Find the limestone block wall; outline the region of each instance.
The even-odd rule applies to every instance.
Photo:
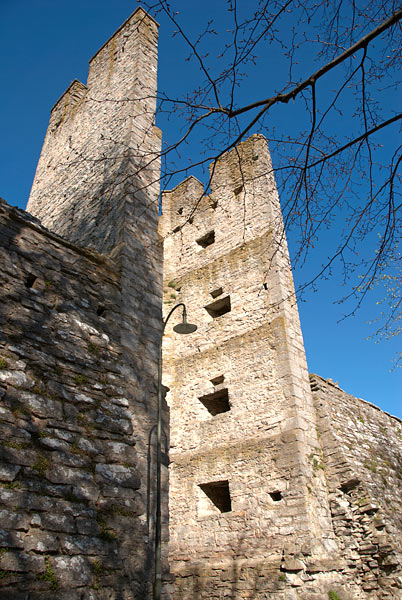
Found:
[[[314,457],[319,454],[315,415],[309,384],[299,320],[292,295],[293,283],[267,145],[263,136],[254,136],[220,159],[212,169],[211,195],[204,197],[201,184],[192,177],[163,196],[161,230],[165,236],[164,301],[166,312],[174,303],[185,302],[190,320],[198,325],[198,330],[183,340],[169,330],[165,334],[164,357],[164,382],[170,389],[167,397],[171,412],[170,531],[169,551],[177,598],[218,598],[231,594],[235,598],[284,598],[283,591],[294,578],[297,565],[337,552],[337,546],[331,522],[324,477],[314,470]]]
[[[33,214],[47,227],[74,242],[108,252],[121,242],[129,217],[134,223],[144,211],[158,215],[158,196],[160,133],[154,126],[157,65],[157,45],[158,25],[142,8],[138,8],[132,15],[90,60],[87,86],[75,80],[52,109],[50,121],[37,169],[27,208]],[[136,205],[143,205],[137,215],[131,213]],[[149,199],[149,207],[144,206],[144,195]]]
[[[24,212],[10,208],[2,200],[0,204],[1,280],[0,327],[0,423],[2,441],[0,471],[0,598],[4,600],[28,598],[32,600],[73,600],[113,598],[130,599],[147,598],[151,566],[146,517],[147,488],[146,445],[149,429],[154,420],[152,409],[155,384],[148,388],[135,377],[133,358],[121,345],[122,292],[116,263],[108,257],[75,246],[46,230]]]
[[[342,599],[376,599],[400,598],[402,594],[402,522],[402,422],[361,399],[350,396],[331,381],[327,381],[316,375],[311,375],[313,394],[319,420],[320,439],[322,450],[322,460],[317,463],[317,470],[323,470],[327,483],[334,527],[339,543],[343,564],[341,569],[332,573],[332,579],[338,583],[334,587]]]
[[[156,90],[158,25],[142,8],[138,8],[90,60],[87,86],[75,80],[52,109],[50,121],[27,208],[47,228],[73,243],[105,253],[113,258],[121,292],[120,318],[117,325],[121,344],[126,354],[126,375],[136,387],[136,399],[141,407],[141,457],[145,462],[148,431],[153,424],[157,371],[158,351],[161,327],[162,250],[157,231],[158,212],[160,131],[154,127],[155,98]]]

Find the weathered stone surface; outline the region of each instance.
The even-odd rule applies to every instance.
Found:
[[[108,464],[97,464],[95,468],[96,476],[97,481],[112,485],[117,485],[130,488],[137,489],[140,487],[140,481],[136,469],[120,465]]]
[[[76,523],[77,530],[79,534],[95,536],[101,532],[101,528],[95,519],[77,518]]]
[[[100,538],[77,535],[75,536],[65,536],[61,537],[61,546],[64,553],[69,555],[73,554],[96,555],[108,554],[110,550]]]
[[[133,446],[118,442],[110,441],[112,442],[106,442],[104,446],[105,457],[110,461],[114,461],[124,463],[124,464],[129,463],[134,465],[137,461],[137,457],[135,449]]]
[[[25,392],[20,393],[20,399],[33,414],[39,417],[48,417],[50,414],[54,418],[58,419],[62,417],[62,406],[61,402],[54,401],[48,398],[42,397],[36,394]]]
[[[41,516],[41,526],[51,531],[72,533],[76,531],[76,527],[74,518],[68,515],[56,514],[50,514],[46,513]]]
[[[0,510],[0,522],[2,526],[8,530],[14,529],[19,530],[28,530],[30,520],[29,515],[17,512],[13,512],[6,510]]]
[[[56,575],[60,584],[61,588],[73,588],[89,584],[91,580],[91,563],[87,558],[80,556],[61,556],[54,558],[54,566]]]
[[[93,483],[93,476],[89,473],[81,469],[76,469],[65,466],[59,466],[55,465],[50,472],[47,473],[47,477],[51,482],[55,483],[68,484],[74,485]]]
[[[20,532],[10,531],[6,531],[0,528],[0,546],[8,548],[24,548],[24,540],[22,535]]]
[[[24,543],[25,549],[28,551],[35,550],[33,551],[44,553],[57,551],[59,546],[57,536],[38,530],[32,530],[32,534],[25,537]]]
[[[1,465],[0,466],[0,480],[3,481],[13,481],[18,473],[20,471],[21,467],[17,465],[3,464]]]
[[[89,483],[82,483],[78,486],[73,488],[73,493],[76,498],[80,500],[89,501],[96,503],[99,498],[100,494],[100,487],[97,485]]]
[[[281,566],[284,570],[289,571],[299,571],[304,570],[306,566],[305,565],[301,560],[297,559],[288,559],[283,562]]]
[[[5,571],[11,571],[24,572],[31,571],[35,573],[39,573],[45,571],[45,561],[43,557],[22,552],[15,552],[9,551],[0,555],[0,568]]]

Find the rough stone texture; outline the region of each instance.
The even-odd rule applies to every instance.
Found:
[[[162,254],[157,230],[160,133],[154,128],[157,24],[139,8],[91,60],[87,86],[75,81],[54,107],[28,207],[41,221],[0,201],[0,426],[3,443],[0,452],[0,600],[144,600],[151,597],[155,485],[154,431],[158,351],[161,332]],[[191,177],[164,196],[160,232],[164,239],[164,313],[183,300],[198,331],[183,339],[167,327],[164,350],[164,376],[171,413],[170,559],[174,578],[168,566],[168,410],[164,413],[163,484],[163,599],[169,599],[376,600],[401,598],[402,422],[314,375],[309,381],[279,203],[266,142],[262,136],[254,136],[224,156],[212,167],[211,195],[204,196],[202,183]]]
[[[162,228],[167,238],[165,244],[165,305],[168,309],[173,300],[186,302],[190,319],[198,324],[198,331],[178,343],[171,333],[166,335],[165,376],[171,413],[170,557],[176,578],[177,597],[189,598],[197,591],[200,598],[218,598],[231,587],[239,595],[246,584],[232,578],[240,560],[244,569],[251,574],[250,591],[259,582],[261,598],[277,589],[282,561],[291,559],[328,558],[337,549],[323,477],[316,477],[312,459],[318,445],[315,417],[297,310],[291,297],[293,286],[286,244],[283,238],[280,210],[266,142],[261,136],[254,136],[223,157],[215,166],[210,196],[201,198],[203,190],[200,183],[191,178],[164,196]],[[231,499],[231,511],[221,513],[199,485],[227,480]],[[230,410],[212,416],[199,399],[224,389],[228,390]],[[205,307],[230,295],[231,311],[215,318],[208,313]],[[196,241],[214,230],[215,242],[204,248]],[[187,218],[198,201],[200,205],[189,223]],[[275,571],[274,582],[263,573]],[[216,568],[222,561],[230,566]]]
[[[0,352],[1,428],[0,471],[0,598],[15,599],[19,591],[28,598],[60,598],[63,590],[80,599],[92,587],[91,598],[103,598],[101,590],[113,588],[116,597],[147,598],[151,554],[146,523],[146,465],[141,457],[145,452],[146,428],[155,422],[152,406],[144,407],[142,400],[147,388],[138,389],[138,382],[127,379],[127,371],[135,366],[135,357],[121,345],[122,291],[115,261],[104,255],[76,247],[44,229],[23,212],[9,207],[1,200],[0,207],[2,282]],[[138,596],[124,594],[136,588]],[[153,384],[148,390],[150,399],[154,393]],[[135,547],[136,563],[130,558]],[[111,494],[111,486],[116,486],[116,492]]]
[[[7,508],[16,503],[32,516],[30,531],[3,538],[22,551],[27,543],[30,553],[46,553],[62,587],[95,587],[91,597],[145,598],[152,565],[152,523],[145,523],[151,511],[145,500],[154,498],[154,455],[148,456],[149,433],[155,422],[158,349],[161,331],[162,250],[157,231],[158,212],[160,131],[154,127],[158,25],[139,7],[90,61],[87,86],[74,81],[53,108],[27,209],[42,222],[18,211],[1,206],[4,228],[1,241],[3,288],[1,353],[5,364],[0,368],[0,389],[7,392],[2,399],[0,419],[6,443],[1,455],[0,476],[5,483],[3,501]],[[77,554],[77,571],[81,560],[86,569],[80,577],[57,575],[66,555]],[[24,590],[46,589],[47,581],[21,583]],[[86,557],[101,562],[99,576]],[[16,587],[14,581],[6,577],[0,583]],[[130,558],[135,547],[135,561]]]
[[[339,392],[342,402],[329,386],[322,388],[321,401],[330,414],[322,415],[323,406],[317,404],[317,383],[311,392],[297,310],[292,297],[293,286],[278,199],[265,139],[255,135],[224,156],[212,168],[211,196],[204,196],[202,184],[192,177],[163,195],[163,216],[159,227],[165,238],[164,294],[165,315],[176,302],[185,302],[190,322],[196,322],[199,330],[183,339],[168,328],[164,342],[164,383],[170,390],[167,397],[171,413],[170,535],[169,555],[174,581],[174,599],[219,599],[225,597],[282,600],[328,598],[331,591],[342,599],[401,598],[401,582],[396,551],[401,542],[400,499],[389,502],[388,536],[380,533],[385,525],[372,519],[378,510],[377,487],[372,460],[359,447],[368,445],[351,428],[342,427],[346,415],[358,413],[360,401]],[[386,429],[389,417],[372,408],[369,428],[373,437],[371,453],[378,455],[385,441],[378,428],[378,418]],[[394,493],[397,488],[401,444],[396,430],[388,459]],[[334,437],[334,424],[355,448],[355,457],[343,452],[345,440]],[[370,476],[363,487],[351,485],[362,468]],[[226,302],[227,312],[219,314]]]
[[[352,598],[402,598],[402,422],[361,399],[350,396],[331,381],[326,381],[316,375],[311,375],[311,383],[318,417],[322,462],[318,468],[324,468],[335,532],[340,542],[340,553],[345,564],[343,569],[338,574],[339,588],[347,587]]]
[[[141,224],[148,232],[153,229],[157,212],[158,183],[159,163],[157,157],[160,147],[160,132],[154,125],[157,66],[157,45],[158,27],[154,20],[139,7],[133,14],[90,60],[87,86],[75,80],[53,107],[49,124],[28,203],[27,210],[40,219],[43,225],[76,243],[109,252],[124,240],[131,226]],[[153,217],[149,223],[141,217],[144,211]],[[150,197],[157,204],[150,208],[147,204]],[[137,226],[136,237],[141,236],[141,229]]]

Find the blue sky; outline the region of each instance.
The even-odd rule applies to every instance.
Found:
[[[137,4],[123,0],[107,1],[70,0],[67,4],[44,0],[15,1],[0,0],[0,69],[2,80],[2,93],[0,97],[1,144],[0,149],[0,195],[11,204],[24,208],[26,204],[48,121],[50,109],[74,78],[86,82],[88,61],[95,52],[134,10]],[[309,293],[299,305],[300,314],[309,370],[337,381],[345,391],[379,406],[392,414],[402,417],[401,391],[402,385],[401,369],[390,372],[393,357],[402,344],[397,338],[376,344],[366,339],[372,332],[372,328],[367,322],[375,317],[382,291],[375,291],[355,316],[339,322],[344,313],[344,307],[334,303],[343,293],[340,270],[336,268],[332,277],[319,283],[318,291]],[[179,62],[183,57],[183,50],[177,38],[172,39],[170,28],[163,18],[157,18],[161,24],[159,78],[160,88],[178,94],[186,90],[193,75],[189,64]],[[224,32],[226,15],[220,4],[197,1],[180,3],[183,7],[183,21],[192,36],[209,17],[216,16],[218,25]],[[240,86],[246,97],[260,94],[261,75],[256,71]],[[317,248],[307,268],[313,272],[331,245],[333,230]],[[266,81],[274,80],[281,67],[280,56],[267,57],[265,67],[270,74]],[[177,123],[171,123],[161,117],[158,124],[162,128],[165,140],[172,141],[177,133]],[[278,112],[278,127],[291,129],[298,117]],[[306,65],[301,64],[299,70],[309,76],[309,56],[306,56]],[[302,282],[303,272],[295,271],[295,282]],[[296,239],[289,236],[289,245],[292,251],[296,246]]]

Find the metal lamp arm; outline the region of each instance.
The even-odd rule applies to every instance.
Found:
[[[183,308],[183,316],[186,316],[186,307],[184,303],[179,303],[173,307],[168,314],[166,318],[163,322],[162,334],[161,339],[161,343],[162,345],[162,340],[165,329],[168,322],[171,316],[176,309],[182,306]]]

